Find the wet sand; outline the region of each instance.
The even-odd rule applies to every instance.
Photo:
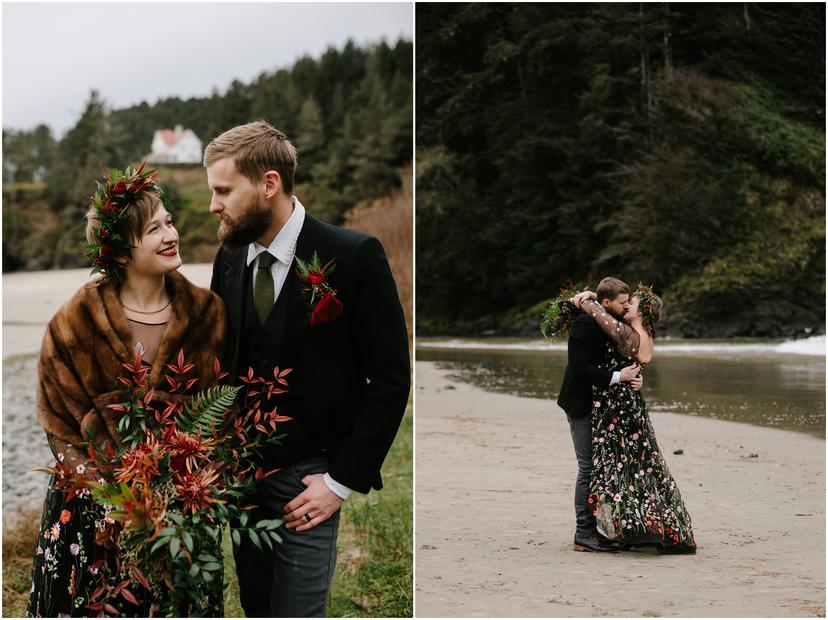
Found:
[[[646,551],[614,554],[578,553],[571,550],[574,522],[573,496],[576,463],[565,415],[552,401],[491,393],[451,379],[433,363],[416,363],[416,615],[420,617],[588,617],[593,616],[780,617],[825,616],[825,441],[799,433],[671,413],[652,413],[656,435],[693,520],[698,552],[696,556],[660,556]]]

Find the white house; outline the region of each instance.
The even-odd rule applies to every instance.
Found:
[[[166,129],[156,129],[151,146],[151,152],[147,157],[148,163],[157,164],[202,164],[202,143],[192,130],[184,128],[180,125],[176,125],[174,130]]]

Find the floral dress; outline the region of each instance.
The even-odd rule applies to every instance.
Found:
[[[115,551],[95,543],[97,532],[103,532],[112,522],[100,508],[86,496],[79,496],[68,499],[62,490],[56,488],[57,476],[53,475],[48,488],[36,547],[27,617],[96,616],[97,612],[86,608],[90,595],[111,571],[117,570]],[[132,609],[117,609],[118,615],[145,616],[156,615],[158,607],[148,603],[136,607],[123,600],[124,605]]]
[[[69,495],[60,488],[58,475],[53,474],[48,486],[35,553],[30,594],[27,612],[27,617],[84,617],[95,616],[102,612],[108,616],[133,617],[156,617],[163,613],[164,601],[153,597],[137,583],[129,585],[103,608],[87,607],[99,593],[99,588],[109,588],[120,567],[118,554],[110,542],[98,544],[102,539],[109,539],[115,522],[107,513],[115,507],[103,508],[91,500],[88,489],[81,491],[79,495]],[[88,456],[85,452],[47,432],[48,441],[57,461],[80,474],[95,477],[86,463]],[[223,617],[223,596],[222,579],[220,577],[206,600],[194,602],[192,616]],[[220,558],[221,548],[213,550]]]
[[[620,382],[603,389],[593,386],[592,429],[592,461],[589,503],[598,522],[598,528],[608,539],[627,545],[656,544],[662,553],[695,553],[696,548],[690,517],[682,500],[681,495],[658,446],[645,401],[640,391],[634,390],[628,382]],[[598,302],[592,301],[583,304],[582,309],[592,316],[609,337],[605,359],[599,367],[615,372],[635,361],[639,343],[639,335],[633,328],[608,314]]]

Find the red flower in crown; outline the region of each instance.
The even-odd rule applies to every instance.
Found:
[[[140,192],[149,191],[156,193],[167,210],[171,208],[162,188],[157,183],[158,177],[156,171],[144,171],[146,160],[137,168],[128,167],[123,171],[116,169],[104,169],[103,182],[98,182],[95,194],[89,197],[91,203],[90,220],[95,222],[97,241],[85,244],[86,255],[94,264],[91,274],[96,274],[100,276],[95,285],[108,281],[120,281],[124,274],[124,263],[114,259],[120,256],[129,257],[133,247],[125,235],[130,208]]]
[[[328,277],[335,269],[334,258],[323,265],[315,251],[309,264],[296,257],[297,269],[297,275],[302,283],[306,285],[305,290],[310,291],[311,295],[310,303],[313,307],[309,325],[314,326],[331,322],[340,316],[344,310],[343,304],[337,296],[337,291],[333,289],[328,281]]]

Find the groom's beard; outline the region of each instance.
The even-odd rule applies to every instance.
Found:
[[[271,226],[273,219],[273,212],[256,199],[248,210],[234,220],[225,214],[221,219],[217,234],[219,242],[226,248],[232,250],[241,248],[255,241]]]

